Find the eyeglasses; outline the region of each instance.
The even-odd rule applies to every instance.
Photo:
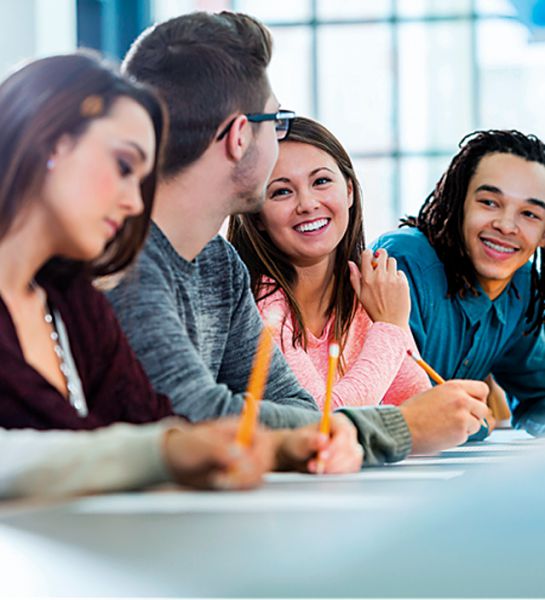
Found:
[[[288,136],[291,126],[291,122],[296,116],[295,112],[287,110],[279,110],[278,112],[272,113],[249,113],[245,114],[248,120],[248,121],[258,123],[268,121],[275,121],[275,126],[276,136],[278,140],[283,140]],[[236,117],[231,120],[221,132],[215,140],[219,141],[225,137],[234,123],[237,117]]]

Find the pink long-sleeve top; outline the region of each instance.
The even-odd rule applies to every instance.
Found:
[[[360,304],[350,328],[343,353],[345,369],[342,378],[338,373],[332,392],[332,407],[390,404],[398,405],[414,395],[431,387],[428,377],[424,372],[407,354],[407,349],[417,350],[412,334],[395,325],[383,322],[374,323]],[[303,386],[312,394],[319,406],[323,407],[328,365],[328,347],[331,342],[330,333],[333,323],[333,315],[328,321],[320,337],[316,337],[307,329],[306,333],[308,342],[306,351],[299,345],[294,349],[292,341],[293,325],[284,291],[279,290],[258,303],[258,307],[264,320],[273,312],[281,315],[280,324],[275,331],[275,340],[283,352],[288,363]]]

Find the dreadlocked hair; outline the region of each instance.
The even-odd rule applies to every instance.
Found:
[[[417,217],[409,216],[400,220],[400,227],[406,226],[415,227],[424,233],[444,265],[448,286],[447,297],[455,297],[458,293],[462,298],[467,292],[478,295],[476,274],[465,244],[463,233],[464,204],[470,180],[476,172],[479,163],[484,156],[496,153],[512,154],[528,161],[535,162],[545,165],[545,146],[541,140],[534,135],[527,135],[515,130],[490,130],[474,132],[464,137],[459,144],[460,150],[425,201]],[[531,283],[530,298],[525,316],[528,327],[524,334],[537,333],[544,321],[545,303],[545,277],[541,270],[542,256],[542,249],[538,247],[533,256],[531,271]]]
[[[350,158],[338,140],[324,126],[310,119],[297,117],[293,120],[289,136],[285,141],[311,145],[325,152],[334,159],[347,183],[351,183],[353,190],[353,201],[349,211],[349,224],[346,232],[335,251],[334,283],[327,310],[327,316],[335,315],[331,335],[331,341],[337,341],[340,346],[339,374],[344,375],[345,366],[343,351],[351,324],[356,313],[358,302],[350,281],[348,259],[361,265],[361,254],[365,248],[363,228],[361,189]],[[254,214],[233,215],[229,221],[227,238],[235,247],[249,270],[253,295],[258,303],[281,289],[285,294],[289,309],[282,326],[290,316],[293,324],[292,346],[300,346],[306,350],[308,342],[301,310],[293,293],[297,282],[297,273],[289,257],[274,244],[267,233],[258,227],[259,216]]]

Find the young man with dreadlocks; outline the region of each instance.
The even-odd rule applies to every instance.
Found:
[[[545,244],[545,146],[538,138],[515,131],[483,131],[469,135],[460,143],[461,149],[426,200],[417,217],[404,218],[401,224],[409,227],[381,236],[374,244],[374,248],[384,248],[409,278],[412,304],[410,324],[423,358],[446,378],[485,379],[490,373],[508,395],[515,425],[535,435],[545,434],[545,338],[543,330],[545,299],[545,276],[541,269],[542,248]]]

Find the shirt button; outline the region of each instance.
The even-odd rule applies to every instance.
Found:
[[[463,364],[465,365],[463,366],[468,366],[470,361],[467,359],[465,360],[464,360]]]

